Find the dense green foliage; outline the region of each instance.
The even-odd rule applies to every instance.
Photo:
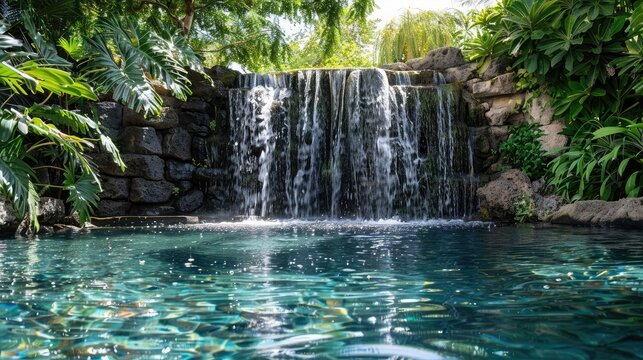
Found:
[[[538,126],[538,124],[532,124],[524,122],[518,125],[510,127],[508,140],[501,144],[499,150],[504,162],[523,171],[531,178],[535,179],[541,177],[545,171],[545,163],[539,139],[543,133]]]
[[[85,153],[99,144],[102,150],[113,155],[114,161],[124,168],[118,151],[108,136],[102,134],[99,124],[87,117],[58,105],[49,105],[47,100],[53,97],[61,98],[97,100],[96,95],[87,84],[78,81],[67,71],[70,65],[52,51],[53,47],[42,40],[27,18],[27,29],[33,44],[27,45],[5,32],[9,29],[8,24],[0,21],[0,100],[3,104],[0,108],[0,195],[11,201],[18,215],[25,219],[24,227],[37,231],[39,227],[37,216],[40,193],[50,188],[57,188],[66,192],[71,211],[78,214],[81,222],[87,222],[92,207],[96,205],[100,188],[97,169],[88,159]],[[36,174],[36,169],[45,169],[61,173],[64,178],[61,184],[41,183]],[[33,97],[44,96],[41,102],[35,104]]]
[[[375,37],[374,30],[376,26],[375,21],[369,20],[362,26],[359,21],[352,20],[348,18],[348,14],[344,14],[345,19],[342,23],[340,35],[340,42],[330,56],[325,55],[322,48],[319,45],[322,41],[323,34],[324,30],[323,23],[317,22],[310,30],[298,35],[290,44],[292,51],[292,56],[279,68],[286,69],[298,69],[310,67],[323,67],[328,68],[351,67],[370,67],[374,65],[371,50]]]
[[[643,180],[640,170],[643,168],[641,153],[624,146],[609,148],[610,157],[604,158],[607,141],[613,146],[620,141],[624,143],[640,143],[642,134],[637,130],[641,123],[643,84],[643,0],[585,0],[572,2],[553,0],[504,0],[480,12],[476,18],[476,36],[464,42],[463,49],[470,59],[478,60],[483,71],[493,57],[506,57],[512,59],[514,70],[522,71],[526,84],[540,84],[552,97],[556,115],[566,119],[569,134],[574,134],[570,148],[550,164],[551,183],[557,191],[569,199],[614,199],[624,195],[635,196],[639,193],[634,191]],[[635,130],[608,136],[593,136],[597,131],[600,135],[604,128],[614,126]],[[600,165],[601,174],[593,170],[596,164]],[[587,186],[588,182],[601,184],[601,186]],[[614,168],[611,164],[619,159],[619,163]],[[613,167],[616,171],[606,174]]]
[[[444,11],[426,11],[416,12],[407,10],[402,16],[389,22],[382,30],[377,39],[375,52],[377,57],[377,63],[384,64],[407,61],[410,59],[423,56],[429,51],[440,47],[449,46],[453,43],[457,25],[460,18],[457,14]]]
[[[640,162],[643,157],[643,122],[636,123],[625,119],[619,119],[626,126],[605,126],[597,118],[584,123],[572,136],[571,145],[550,164],[551,176],[550,184],[565,198],[573,201],[598,195],[601,199],[615,199],[627,196],[634,197],[643,195],[643,167]]]

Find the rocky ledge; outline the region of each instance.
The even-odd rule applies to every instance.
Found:
[[[577,225],[588,226],[614,227],[640,229],[643,229],[643,197],[637,198],[628,198],[615,201],[607,201],[597,200],[581,201],[563,206],[552,215],[551,222],[555,224]]]

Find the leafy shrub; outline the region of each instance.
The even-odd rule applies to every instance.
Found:
[[[589,199],[616,200],[625,196],[636,197],[643,194],[643,123],[638,123],[625,119],[610,118],[606,122],[618,121],[616,126],[603,126],[597,118],[587,122],[572,136],[571,144],[564,153],[549,164],[549,182],[558,194],[570,201]]]
[[[520,200],[516,201],[513,205],[515,210],[514,219],[517,222],[522,223],[533,220],[535,216],[535,205],[528,193],[524,193]]]
[[[540,177],[544,174],[545,168],[543,154],[539,138],[543,133],[537,124],[532,124],[524,122],[516,126],[512,126],[509,131],[510,136],[499,148],[503,160],[512,166],[520,169],[526,173],[530,178],[535,179]]]

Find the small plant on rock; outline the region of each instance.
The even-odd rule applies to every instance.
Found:
[[[520,200],[519,200],[514,203],[514,207],[515,211],[514,218],[515,221],[521,223],[527,222],[533,220],[535,216],[535,205],[528,193],[525,192]]]
[[[524,122],[516,126],[511,127],[509,132],[510,136],[499,148],[502,159],[510,165],[523,171],[532,179],[537,179],[544,175],[545,169],[543,154],[539,138],[544,134],[537,124],[531,124]]]

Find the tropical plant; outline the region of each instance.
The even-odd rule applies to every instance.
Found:
[[[572,137],[571,145],[565,148],[563,153],[549,164],[550,176],[549,184],[561,195],[569,201],[584,199],[593,199],[612,200],[624,197],[636,197],[643,194],[643,122],[636,122],[621,118],[609,118],[605,123],[617,123],[612,126],[604,126],[598,118],[585,122]]]
[[[570,200],[602,198],[609,199],[638,194],[641,181],[640,168],[640,154],[638,150],[643,102],[640,101],[643,88],[643,0],[582,0],[573,2],[552,0],[502,0],[478,16],[478,36],[466,42],[464,54],[483,63],[493,57],[504,57],[513,61],[513,68],[521,74],[522,86],[535,87],[534,78],[551,97],[556,116],[566,119],[567,126],[566,133],[572,136],[572,142],[549,166],[550,183],[558,193]],[[594,132],[601,134],[616,127],[628,130],[595,137]]]
[[[207,59],[206,63],[210,65],[219,64],[224,65],[234,62],[241,64],[250,70],[257,70],[271,65],[278,68],[290,55],[289,40],[283,30],[283,24],[319,24],[325,30],[321,33],[319,46],[324,57],[331,57],[342,39],[340,35],[344,19],[343,15],[346,11],[351,22],[357,21],[364,25],[368,14],[372,12],[375,4],[374,0],[331,0],[315,1],[285,0],[281,1],[267,0],[240,1],[202,0],[133,0],[129,1],[111,0],[7,0],[11,3],[20,3],[22,8],[48,9],[54,16],[40,16],[37,26],[42,29],[52,29],[51,34],[44,37],[54,44],[62,37],[69,38],[79,34],[91,37],[101,31],[97,23],[105,14],[116,13],[129,14],[138,20],[138,24],[151,29],[156,21],[178,29],[180,34]]]
[[[529,194],[525,192],[519,200],[515,201],[513,205],[515,210],[514,219],[516,222],[523,223],[534,219],[536,210],[535,205]]]
[[[111,92],[114,99],[128,105],[136,111],[146,114],[159,115],[163,102],[152,84],[152,80],[158,80],[172,92],[173,96],[181,100],[186,100],[191,93],[185,67],[189,67],[197,71],[202,71],[202,66],[199,58],[187,45],[185,38],[177,31],[173,32],[166,27],[159,28],[163,31],[156,32],[139,25],[133,17],[124,17],[110,16],[99,20],[98,25],[100,30],[91,38],[85,39],[89,49],[86,68],[81,69],[91,81],[96,84],[99,92]]]
[[[0,84],[3,88],[0,92],[0,168],[0,195],[11,201],[18,215],[24,219],[22,226],[30,231],[38,231],[38,203],[41,192],[53,187],[63,190],[68,194],[67,199],[71,206],[71,211],[78,214],[81,222],[88,221],[92,206],[96,205],[100,184],[97,171],[87,155],[87,151],[99,145],[103,151],[110,153],[117,164],[125,168],[118,151],[108,136],[103,135],[97,122],[85,116],[57,105],[46,105],[48,98],[65,96],[79,99],[98,100],[90,86],[73,78],[63,64],[51,64],[47,58],[26,49],[23,42],[6,33],[9,27],[5,22],[0,22]],[[46,169],[61,173],[65,176],[62,184],[41,183],[36,175],[35,169]],[[35,33],[31,37],[40,54],[50,48]],[[37,103],[33,100],[39,96],[45,96],[42,102]]]
[[[437,48],[451,45],[454,40],[454,36],[460,17],[455,13],[443,11],[426,11],[416,12],[407,10],[402,16],[389,22],[382,30],[377,39],[375,50],[378,64],[383,64],[404,61],[414,58],[423,56],[429,51]]]
[[[520,169],[533,179],[539,178],[544,175],[545,168],[545,164],[541,147],[540,138],[543,133],[537,124],[532,124],[524,122],[510,128],[509,132],[510,136],[505,142],[501,144],[499,150],[502,157],[503,161],[516,168]]]

